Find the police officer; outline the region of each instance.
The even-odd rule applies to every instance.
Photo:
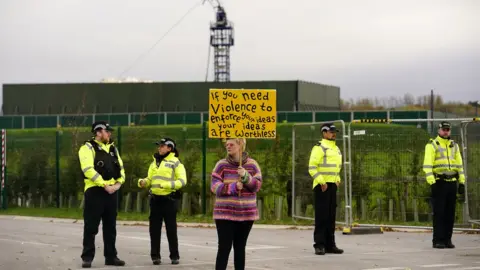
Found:
[[[322,125],[321,130],[323,139],[314,146],[311,152],[309,163],[309,173],[313,179],[313,188],[315,196],[315,218],[314,241],[314,246],[315,254],[322,255],[329,253],[341,254],[344,250],[337,248],[335,240],[336,205],[336,196],[337,188],[341,180],[339,174],[342,163],[342,155],[336,143],[336,134],[338,131],[333,123],[327,123]]]
[[[457,185],[459,182],[458,193],[463,195],[465,191],[464,185],[465,181],[462,158],[458,144],[450,139],[451,129],[451,124],[448,122],[441,122],[438,126],[438,136],[434,139],[430,139],[429,143],[426,144],[423,168],[426,175],[426,181],[431,187],[431,194],[433,209],[433,238],[432,242],[433,248],[455,248],[451,240],[452,236],[455,216]]]
[[[164,138],[155,143],[158,145],[158,152],[153,155],[153,160],[148,170],[148,177],[138,180],[138,186],[142,188],[149,188],[150,198],[149,230],[151,243],[151,250],[150,254],[154,265],[159,265],[161,262],[160,250],[161,230],[163,221],[165,221],[166,230],[169,246],[171,264],[179,264],[179,255],[176,218],[177,212],[177,205],[176,200],[182,196],[179,190],[183,188],[187,182],[185,166],[179,160],[179,154],[175,142],[170,138]]]
[[[124,266],[125,262],[121,260],[117,257],[117,251],[115,246],[116,238],[117,196],[116,192],[125,181],[125,173],[122,160],[117,149],[114,145],[111,136],[112,128],[104,120],[93,123],[91,131],[95,136],[81,146],[78,153],[85,184],[84,192],[84,214],[83,251],[81,255],[83,268],[90,268],[95,255],[95,237],[98,232],[100,220],[102,221],[104,247],[105,265]]]

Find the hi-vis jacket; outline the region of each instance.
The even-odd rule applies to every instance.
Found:
[[[456,177],[449,179],[444,179],[447,181],[454,181],[458,180],[460,184],[465,182],[465,178],[462,158],[458,144],[451,140],[445,139],[438,136],[434,139],[430,139],[430,142],[425,147],[425,153],[423,169],[426,175],[426,182],[431,185],[435,183],[438,178],[438,175],[452,176],[457,175]]]
[[[114,146],[113,142],[105,144],[97,140],[93,140],[94,144],[96,143],[97,148],[95,148],[90,141],[85,142],[85,144],[80,147],[78,153],[81,169],[83,173],[85,186],[84,191],[95,186],[103,187],[107,185],[112,185],[118,182],[122,184],[125,182],[125,171],[123,166],[123,162],[119,154],[118,149]],[[119,170],[120,170],[118,178],[114,179],[114,177],[109,177],[109,179],[105,179],[102,175],[106,176],[112,174],[105,171],[101,172],[101,167],[113,167],[113,164],[105,164],[103,163],[118,162]],[[101,157],[97,157],[96,153],[99,153]]]
[[[157,195],[167,195],[175,191],[180,189],[186,185],[187,181],[186,175],[186,171],[184,166],[176,156],[175,158],[175,153],[169,153],[159,164],[154,156],[153,161],[150,166],[148,172],[148,176],[143,180],[146,180],[146,187],[151,189],[152,194]],[[138,185],[140,188],[140,181],[143,179],[138,179]]]
[[[313,179],[313,189],[318,184],[322,185],[328,182],[332,183],[336,183],[341,181],[339,174],[341,169],[342,163],[342,155],[340,150],[334,141],[323,139],[313,147],[311,153],[309,161],[309,173]]]

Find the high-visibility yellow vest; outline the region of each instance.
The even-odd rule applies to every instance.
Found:
[[[311,153],[309,161],[309,168],[308,170],[310,175],[313,179],[313,189],[318,184],[322,185],[328,182],[332,183],[336,183],[342,181],[339,174],[341,170],[342,162],[342,155],[340,150],[334,141],[323,139],[313,147]]]
[[[150,166],[148,172],[148,176],[144,179],[146,182],[146,188],[150,188],[152,194],[157,195],[167,195],[171,193],[184,187],[187,182],[186,171],[184,166],[176,156],[175,158],[175,153],[169,153],[158,165],[156,159],[157,158],[153,157],[153,161]],[[142,179],[138,179],[138,185],[140,188],[140,182]]]
[[[423,170],[425,173],[427,183],[434,184],[439,177],[437,175],[442,175],[451,177],[455,176],[454,178],[446,179],[444,181],[454,181],[458,180],[461,184],[465,182],[465,177],[463,167],[463,162],[459,147],[453,140],[445,139],[439,136],[434,139],[430,139],[430,142],[425,145],[425,152]]]

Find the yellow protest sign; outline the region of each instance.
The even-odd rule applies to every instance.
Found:
[[[209,98],[209,138],[276,138],[276,122],[277,118],[276,107],[276,90],[272,89],[210,89]]]

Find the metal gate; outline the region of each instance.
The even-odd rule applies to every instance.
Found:
[[[461,122],[462,152],[464,157],[464,168],[466,180],[465,187],[466,190],[465,195],[466,206],[463,214],[466,220],[470,223],[480,225],[480,209],[479,205],[480,200],[479,196],[480,192],[480,167],[477,165],[480,164],[480,118],[475,118],[472,120]]]
[[[467,151],[467,145],[472,137],[467,134],[467,129],[472,122],[479,122],[480,118],[459,118],[455,119],[378,119],[354,120],[348,124],[348,135],[344,136],[348,141],[348,170],[347,174],[348,184],[348,193],[346,197],[349,212],[346,216],[346,226],[372,227],[413,228],[432,229],[432,226],[412,225],[398,225],[403,222],[424,223],[431,222],[432,211],[422,169],[423,157],[423,152],[428,139],[436,136],[436,130],[434,123],[442,121],[451,122],[454,127],[451,138],[460,143],[462,150],[465,175],[469,185],[466,184],[465,200],[460,200],[457,209],[457,223],[454,230],[473,231],[480,231],[480,229],[465,228],[468,223],[480,223],[480,211],[472,216],[472,208],[468,206],[479,201],[474,190],[480,187],[478,166],[470,166],[474,162],[479,163],[480,147],[478,143],[474,144],[474,151]],[[352,135],[352,126],[359,123],[370,123],[359,130],[354,130]],[[475,138],[479,138],[480,133],[474,133]],[[380,128],[378,124],[387,124]],[[359,219],[364,222],[354,222]],[[475,173],[474,179],[470,176]],[[478,208],[476,203],[473,208]]]
[[[292,206],[291,210],[292,219],[301,219],[314,220],[314,194],[312,188],[312,178],[308,172],[308,162],[312,148],[316,143],[322,139],[321,125],[328,123],[334,123],[340,130],[341,137],[337,135],[336,145],[341,149],[343,158],[343,167],[340,174],[343,175],[342,179],[343,191],[340,187],[337,196],[337,220],[345,220],[345,222],[336,222],[339,224],[346,224],[348,221],[349,208],[350,208],[348,196],[347,174],[349,162],[347,160],[347,144],[346,126],[344,120],[334,120],[330,121],[309,123],[295,123],[292,127]]]

